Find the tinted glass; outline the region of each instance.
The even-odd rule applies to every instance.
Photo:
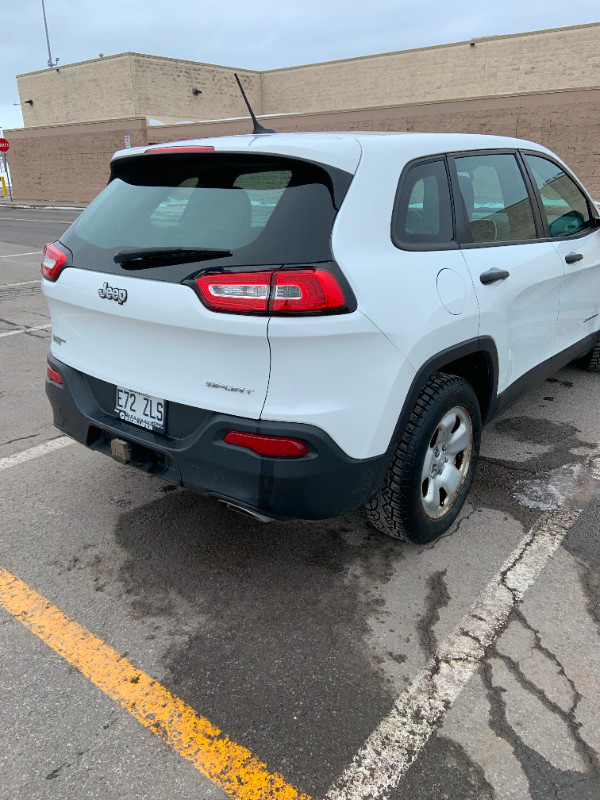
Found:
[[[74,266],[113,272],[122,270],[112,257],[123,248],[199,248],[231,251],[231,256],[218,258],[218,266],[247,266],[326,261],[331,259],[330,236],[336,212],[333,196],[334,178],[339,199],[339,186],[348,187],[352,176],[341,171],[287,158],[222,154],[164,155],[134,157],[114,162],[111,182],[60,240],[72,250]],[[179,281],[194,271],[187,264],[144,268],[144,277]],[[203,268],[211,263],[203,260]]]
[[[450,196],[446,168],[443,159],[412,166],[405,175],[394,219],[394,238],[401,243],[439,243],[453,241],[453,227]]]
[[[537,235],[533,213],[525,182],[515,156],[510,154],[483,154],[474,156],[455,158],[461,192],[474,243],[502,242],[532,239]]]
[[[587,200],[573,180],[568,176],[554,163],[542,157],[526,155],[526,160],[532,172],[541,197],[548,224],[550,236],[556,237],[576,234],[590,226],[591,221]]]

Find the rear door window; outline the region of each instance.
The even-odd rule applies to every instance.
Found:
[[[532,206],[525,182],[515,155],[511,154],[482,154],[455,157],[454,161],[458,175],[458,183],[466,217],[473,243],[498,243],[536,239],[537,233]]]
[[[591,227],[591,217],[587,199],[573,180],[555,163],[543,157],[525,154],[525,158],[540,194],[541,200],[548,224],[549,236],[554,237],[561,237],[579,234]]]

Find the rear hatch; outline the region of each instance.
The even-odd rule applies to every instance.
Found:
[[[43,281],[52,319],[52,353],[61,362],[112,385],[167,401],[258,419],[266,397],[270,366],[267,315],[216,312],[206,307],[195,290],[193,278],[206,271],[251,271],[300,264],[317,264],[331,261],[330,230],[352,175],[339,169],[292,158],[259,154],[203,152],[180,148],[113,160],[110,184],[56,243],[68,257],[56,281]]]

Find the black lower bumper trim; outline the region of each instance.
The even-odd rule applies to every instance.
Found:
[[[46,380],[46,392],[52,406],[55,425],[63,432],[92,449],[110,455],[112,438],[122,438],[132,445],[131,465],[196,492],[216,497],[236,506],[276,519],[324,519],[361,506],[375,495],[382,481],[389,462],[388,455],[362,460],[349,458],[326,433],[316,427],[302,424],[260,421],[214,412],[174,403],[169,404],[166,434],[159,434],[140,428],[118,418],[114,413],[115,387],[72,368],[50,356],[48,362],[62,375],[63,385]],[[244,448],[224,443],[224,437],[231,429],[267,435],[289,436],[303,440],[309,448],[308,455],[295,459],[264,457]]]

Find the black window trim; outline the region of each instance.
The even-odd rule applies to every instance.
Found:
[[[513,245],[534,244],[544,240],[545,231],[542,217],[534,191],[534,185],[519,150],[515,148],[480,148],[472,150],[448,152],[448,160],[451,179],[451,192],[462,201],[455,203],[457,216],[457,240],[461,249],[470,249],[492,247],[500,247]],[[481,156],[482,155],[513,155],[521,173],[530,202],[536,233],[535,238],[531,238],[518,240],[514,239],[496,242],[473,242],[470,225],[462,199],[455,159],[465,157]]]
[[[540,240],[546,242],[571,241],[588,235],[598,228],[600,224],[600,212],[580,182],[566,166],[544,151],[522,148],[519,152],[525,169],[529,177],[530,184],[541,219],[543,234]],[[531,168],[527,162],[525,155],[537,156],[551,162],[569,177],[580,191],[586,201],[590,218],[590,224],[583,230],[574,234],[554,237],[550,236],[547,221],[547,216],[545,212],[541,195]]]
[[[401,250],[409,252],[459,250],[459,244],[457,240],[457,219],[454,196],[452,189],[451,177],[449,171],[447,154],[442,153],[418,157],[406,163],[401,173],[395,195],[390,226],[391,240],[395,247]],[[406,242],[398,234],[398,218],[400,211],[400,204],[407,176],[410,170],[415,167],[439,161],[443,162],[448,182],[452,220],[452,227],[453,237],[451,241],[445,242]]]

